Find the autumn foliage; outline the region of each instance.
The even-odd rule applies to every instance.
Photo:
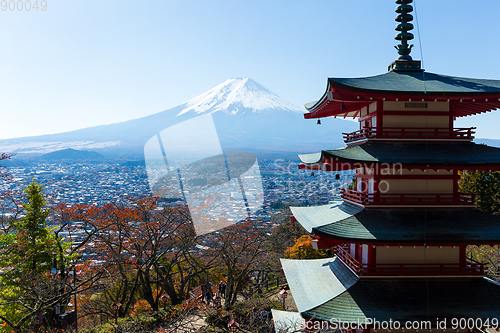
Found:
[[[134,322],[145,316],[151,316],[164,327],[176,327],[189,321],[189,316],[201,308],[214,305],[189,292],[213,282],[212,293],[216,292],[219,281],[225,281],[226,291],[221,305],[229,314],[239,304],[243,290],[246,294],[252,284],[267,285],[267,278],[280,271],[278,257],[283,254],[283,249],[272,245],[268,236],[255,221],[246,221],[204,236],[196,236],[187,206],[171,205],[156,197],[124,198],[101,206],[52,204],[44,188],[33,179],[23,193],[2,192],[0,198],[0,332],[32,332],[37,315],[43,315],[41,330],[52,330],[91,329],[99,325],[110,325],[115,319]],[[59,315],[71,312],[79,319],[62,326]],[[275,241],[290,234],[286,231],[274,237]],[[134,325],[128,323],[127,330],[133,331]],[[0,155],[0,160],[5,159],[8,155]],[[118,303],[117,311],[112,307]]]
[[[326,252],[323,250],[317,250],[313,249],[312,244],[312,237],[308,235],[302,235],[301,237],[295,240],[295,244],[287,249],[285,253],[286,258],[295,259],[315,259],[322,258],[326,257]]]

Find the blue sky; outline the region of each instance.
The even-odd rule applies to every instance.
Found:
[[[384,73],[397,54],[394,48],[395,4],[394,0],[286,0],[177,0],[173,1],[81,0],[46,0],[47,11],[0,11],[0,102],[1,122],[0,138],[7,138],[54,133],[137,118],[165,110],[191,99],[230,78],[249,77],[293,103],[300,105],[319,98],[325,90],[327,77],[350,77],[369,76]],[[417,0],[416,4],[422,44],[424,65],[427,71],[454,76],[500,79],[500,71],[497,15],[500,10],[500,0],[469,1]],[[478,126],[478,138],[500,138],[499,124],[500,112],[496,112],[458,120],[457,127]],[[418,38],[412,53],[413,59],[421,59]]]

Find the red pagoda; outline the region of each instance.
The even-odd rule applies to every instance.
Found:
[[[318,101],[307,104],[306,119],[329,117],[353,117],[359,119],[359,131],[345,134],[346,147],[307,155],[300,155],[300,169],[331,171],[355,170],[354,181],[350,188],[342,190],[343,203],[312,207],[291,207],[292,215],[314,238],[313,245],[317,248],[335,248],[335,258],[312,260],[282,260],[282,266],[300,314],[310,322],[328,322],[337,325],[358,322],[363,332],[396,329],[415,331],[419,329],[451,329],[465,331],[480,327],[498,327],[500,318],[500,284],[486,277],[484,265],[467,258],[466,249],[468,245],[500,245],[500,216],[483,213],[476,209],[478,199],[474,193],[459,192],[459,170],[500,170],[500,149],[473,143],[474,128],[453,128],[456,118],[500,109],[500,81],[454,77],[426,72],[419,61],[411,59],[408,41],[412,39],[412,0],[397,0],[397,35],[399,56],[382,75],[360,78],[329,78],[326,91]],[[399,327],[383,324],[398,321]]]

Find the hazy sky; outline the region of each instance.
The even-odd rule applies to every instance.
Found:
[[[293,103],[300,105],[318,99],[325,90],[327,77],[353,77],[377,75],[387,71],[387,66],[397,57],[395,35],[395,2],[391,0],[178,0],[174,1],[80,0],[46,0],[47,10],[0,11],[0,138],[6,138],[53,133],[138,118],[176,106],[208,90],[229,78],[249,77]],[[500,79],[500,46],[498,42],[500,0],[417,0],[416,4],[422,44],[424,65],[427,71],[454,76]],[[499,138],[500,111],[462,119],[456,126],[478,126],[478,138]],[[421,59],[418,36],[412,53],[413,59]]]

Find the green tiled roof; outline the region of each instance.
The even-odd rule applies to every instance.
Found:
[[[414,72],[388,72],[377,76],[356,78],[329,78],[328,81],[330,85],[369,91],[397,93],[417,93],[421,94],[425,91],[429,94],[444,94],[485,93],[500,93],[500,80],[479,79],[455,77],[425,72],[418,71]]]
[[[421,209],[366,209],[354,215],[338,221],[313,228],[313,232],[317,235],[340,240],[381,243],[389,243],[393,242],[404,243],[423,243],[424,239],[428,243],[468,244],[481,243],[498,243],[500,239],[500,216],[488,214],[475,209],[444,209],[435,208],[427,210]],[[313,216],[316,207],[309,207],[309,214]]]
[[[313,228],[345,219],[358,213],[363,209],[352,205],[341,202],[337,203],[313,207],[290,207],[292,213],[295,218],[308,232],[312,232]]]
[[[321,152],[319,153],[306,154],[298,155],[301,161],[306,164],[315,164],[320,162],[321,161],[322,161],[323,154]]]
[[[428,164],[432,166],[492,166],[500,164],[500,148],[477,144],[469,142],[465,143],[432,143],[386,142],[367,142],[359,145],[349,146],[334,150],[325,150],[320,153],[304,155],[299,155],[302,162],[307,165],[311,165],[322,163],[325,157],[342,162],[359,163],[400,163],[404,165],[420,165],[424,166]]]
[[[368,318],[380,321],[399,321],[404,325],[404,321],[431,320],[432,324],[436,324],[436,318],[447,319],[448,327],[451,327],[451,318],[480,318],[484,319],[500,318],[500,308],[497,303],[500,298],[500,285],[486,278],[477,279],[362,279],[340,295],[316,307],[302,313],[305,317],[328,321],[334,318],[342,322],[363,321]]]
[[[321,99],[305,104],[306,110],[311,110],[315,108],[327,99],[327,93],[334,87],[348,90],[368,93],[414,95],[438,96],[442,95],[451,96],[479,96],[483,94],[494,95],[500,94],[500,80],[482,79],[454,77],[427,72],[417,71],[393,71],[383,74],[369,77],[351,78],[329,78],[326,91]]]
[[[324,259],[304,260],[297,260],[281,259],[281,264],[291,291],[299,312],[305,311],[321,304],[339,295],[357,282],[358,278],[341,261],[336,258],[328,258]]]

